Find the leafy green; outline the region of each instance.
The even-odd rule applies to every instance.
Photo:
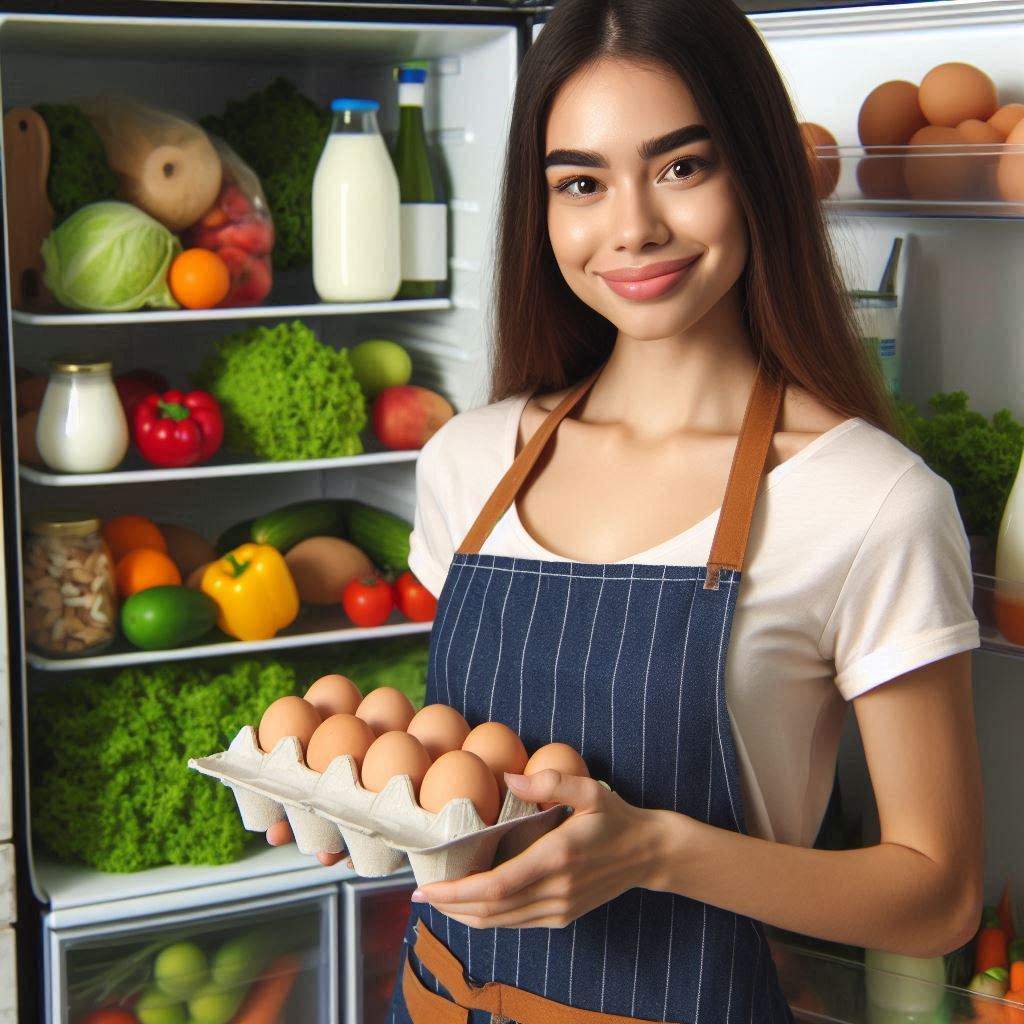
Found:
[[[279,77],[265,89],[239,101],[230,102],[221,117],[209,116],[199,122],[204,129],[224,139],[258,175],[273,216],[275,232],[275,243],[272,256],[274,268],[280,270],[305,268],[311,264],[311,217],[313,176],[331,127],[331,113],[300,94],[291,80]]]
[[[187,768],[187,759],[224,749],[243,724],[257,724],[265,708],[279,696],[304,693],[313,680],[328,672],[341,672],[353,678],[364,692],[383,684],[401,689],[418,705],[422,704],[427,662],[427,638],[414,636],[334,646],[286,659],[260,658],[169,662],[80,675],[49,690],[37,689],[30,696],[31,803],[34,838],[60,859],[111,872],[132,872],[167,864],[221,864],[236,860],[255,836],[243,830],[231,790]]]
[[[264,459],[278,461],[354,455],[363,451],[359,433],[366,424],[365,400],[344,350],[337,351],[319,341],[308,327],[298,320],[270,327],[259,325],[222,337],[194,377],[195,386],[212,393],[221,404],[225,420],[225,445],[230,449],[250,452]]]
[[[45,282],[59,302],[68,308],[102,312],[129,311],[148,306],[156,308],[178,308],[167,283],[167,273],[172,260],[181,250],[180,241],[165,227],[133,204],[114,201],[102,201],[80,208],[50,233],[41,245],[45,265]]]
[[[1005,409],[997,411],[990,422],[980,413],[968,409],[969,397],[964,391],[937,393],[928,401],[933,415],[924,417],[909,403],[897,403],[896,409],[905,442],[917,452],[932,469],[951,484],[967,534],[994,539],[997,535],[1003,510],[1015,479],[1024,449],[1024,427]]]
[[[39,103],[33,108],[46,121],[50,142],[50,163],[47,181],[47,193],[58,224],[80,208],[95,202],[115,198],[118,180],[108,166],[102,142],[89,120],[79,108],[72,104]]]

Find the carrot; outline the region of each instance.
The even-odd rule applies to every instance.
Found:
[[[290,992],[301,969],[301,962],[297,956],[287,953],[278,956],[268,965],[263,975],[251,985],[240,1008],[231,1020],[230,1024],[276,1024]]]
[[[1010,899],[1009,882],[1007,881],[1004,885],[998,906],[998,913],[1001,927],[1002,927],[1009,943],[1013,941],[1015,937],[1012,903]]]
[[[975,956],[975,969],[976,973],[982,973],[992,967],[1007,967],[1007,938],[1002,928],[998,926],[982,926],[977,936]]]
[[[1004,1014],[1003,1019],[1003,1024],[1024,1024],[1024,991],[1011,989],[1005,994],[1004,999],[1008,1001],[1007,1005],[1003,1007]]]
[[[1010,990],[1015,991],[1024,990],[1024,961],[1017,960],[1011,963],[1010,967],[1009,984]]]

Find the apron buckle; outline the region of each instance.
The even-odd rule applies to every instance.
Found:
[[[719,588],[719,581],[721,569],[720,565],[708,565],[707,570],[707,574],[703,589],[708,590],[713,590],[717,591]]]

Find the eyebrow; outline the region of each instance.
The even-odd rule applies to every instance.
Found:
[[[643,142],[638,148],[639,156],[645,161],[661,156],[694,141],[710,139],[710,133],[704,125],[694,124],[675,130],[655,139]],[[545,169],[559,165],[568,165],[608,169],[607,158],[596,151],[568,149],[556,149],[547,154],[544,164]]]

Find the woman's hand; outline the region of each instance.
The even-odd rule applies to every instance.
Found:
[[[415,890],[413,902],[427,902],[444,914],[471,927],[561,927],[635,886],[654,888],[662,857],[664,812],[634,807],[592,779],[565,775],[552,769],[529,776],[505,775],[509,788],[525,801],[568,803],[575,812],[561,825],[539,839],[519,855],[491,870],[454,881],[433,883]]]
[[[269,845],[274,846],[284,845],[295,840],[287,819],[283,819],[270,827],[266,833],[266,838]],[[317,857],[324,866],[331,866],[337,863],[345,857],[347,853],[343,852],[339,853],[318,853]],[[347,866],[352,867],[352,863],[350,859]]]

